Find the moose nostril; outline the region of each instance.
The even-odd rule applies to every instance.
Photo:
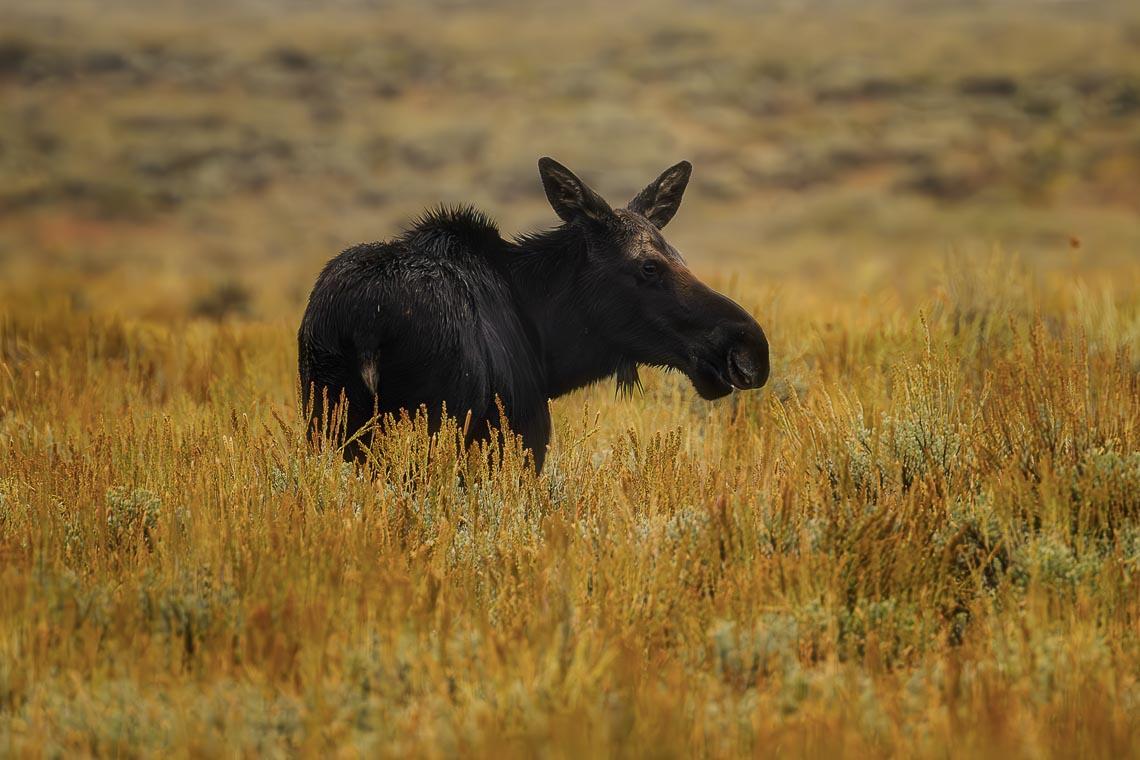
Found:
[[[740,349],[734,349],[729,355],[730,368],[735,376],[745,384],[751,384],[752,374],[751,370],[742,359]]]
[[[741,388],[756,388],[761,387],[766,383],[769,376],[769,363],[766,347],[763,352],[756,351],[750,346],[738,345],[729,352],[728,362],[730,379]]]
[[[757,373],[757,368],[750,353],[743,346],[737,346],[730,351],[728,359],[730,379],[739,387],[744,388],[753,387]]]

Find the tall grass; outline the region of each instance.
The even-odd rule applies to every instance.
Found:
[[[545,472],[536,478],[513,437],[473,454],[462,450],[454,426],[429,437],[422,418],[388,421],[371,465],[359,469],[306,445],[296,403],[291,322],[144,321],[77,310],[66,301],[0,316],[0,753],[60,756],[76,754],[498,756],[696,755],[1127,756],[1140,746],[1140,345],[1140,297],[1129,285],[1035,278],[1001,259],[994,270],[960,268],[907,304],[875,308],[789,285],[766,320],[777,359],[771,388],[705,405],[677,375],[651,374],[643,397],[624,402],[602,386],[553,403],[557,429]],[[745,283],[733,294],[764,313],[770,292]]]
[[[520,15],[516,3],[340,5],[317,16],[276,3],[230,3],[209,13],[157,3],[115,9],[69,0],[0,8],[0,513],[0,756],[152,755],[201,756],[1133,756],[1140,745],[1140,309],[1137,212],[1140,15],[1124,0],[1081,4],[827,3],[808,13],[797,4],[594,2]],[[511,436],[480,452],[463,451],[453,426],[429,437],[422,419],[389,420],[365,468],[305,443],[295,387],[295,326],[313,275],[338,247],[386,235],[431,202],[473,202],[498,215],[505,233],[552,223],[533,160],[548,153],[567,161],[617,203],[683,156],[698,166],[681,218],[668,233],[698,268],[740,272],[711,282],[754,311],[773,339],[774,377],[767,390],[704,404],[679,376],[645,371],[645,393],[627,402],[603,385],[553,403],[557,434],[539,478]],[[1021,252],[1029,263],[972,255],[992,242]]]

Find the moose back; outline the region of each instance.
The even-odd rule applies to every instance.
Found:
[[[686,161],[667,169],[623,208],[614,208],[568,169],[551,158],[542,158],[538,168],[547,197],[563,224],[548,231],[505,240],[487,215],[467,207],[431,210],[394,241],[353,246],[332,259],[317,278],[298,332],[299,369],[304,406],[311,410],[310,431],[318,431],[334,406],[340,404],[351,437],[376,416],[426,408],[436,428],[443,408],[461,420],[469,417],[468,440],[491,436],[500,423],[498,398],[510,424],[541,470],[552,428],[547,400],[611,376],[627,391],[638,385],[637,365],[667,366],[685,373],[703,399],[716,399],[736,389],[761,388],[769,374],[769,344],[759,324],[739,305],[700,282],[660,232],[677,211],[692,168]],[[358,457],[371,438],[370,428],[345,450],[346,458]]]

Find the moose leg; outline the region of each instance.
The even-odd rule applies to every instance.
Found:
[[[551,420],[548,405],[543,405],[540,412],[536,414],[525,426],[518,431],[523,441],[524,448],[531,452],[536,473],[541,473],[544,463],[551,432]]]

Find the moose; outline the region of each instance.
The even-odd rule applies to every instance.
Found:
[[[344,453],[347,459],[360,458],[372,439],[369,424],[376,416],[426,408],[432,429],[438,429],[443,409],[466,423],[467,444],[492,436],[501,425],[501,412],[532,455],[536,471],[542,468],[551,433],[548,400],[612,376],[625,394],[640,386],[638,365],[666,367],[684,372],[700,396],[711,401],[738,389],[760,389],[769,377],[769,346],[762,327],[738,304],[699,281],[660,232],[676,213],[693,169],[687,160],[670,167],[622,208],[614,208],[569,169],[547,156],[537,164],[546,196],[562,224],[550,230],[504,239],[492,219],[470,206],[430,210],[392,242],[360,244],[347,249],[327,263],[314,285],[297,337],[303,406],[310,411],[310,429],[319,429],[335,403],[341,405],[349,436],[360,433]]]

